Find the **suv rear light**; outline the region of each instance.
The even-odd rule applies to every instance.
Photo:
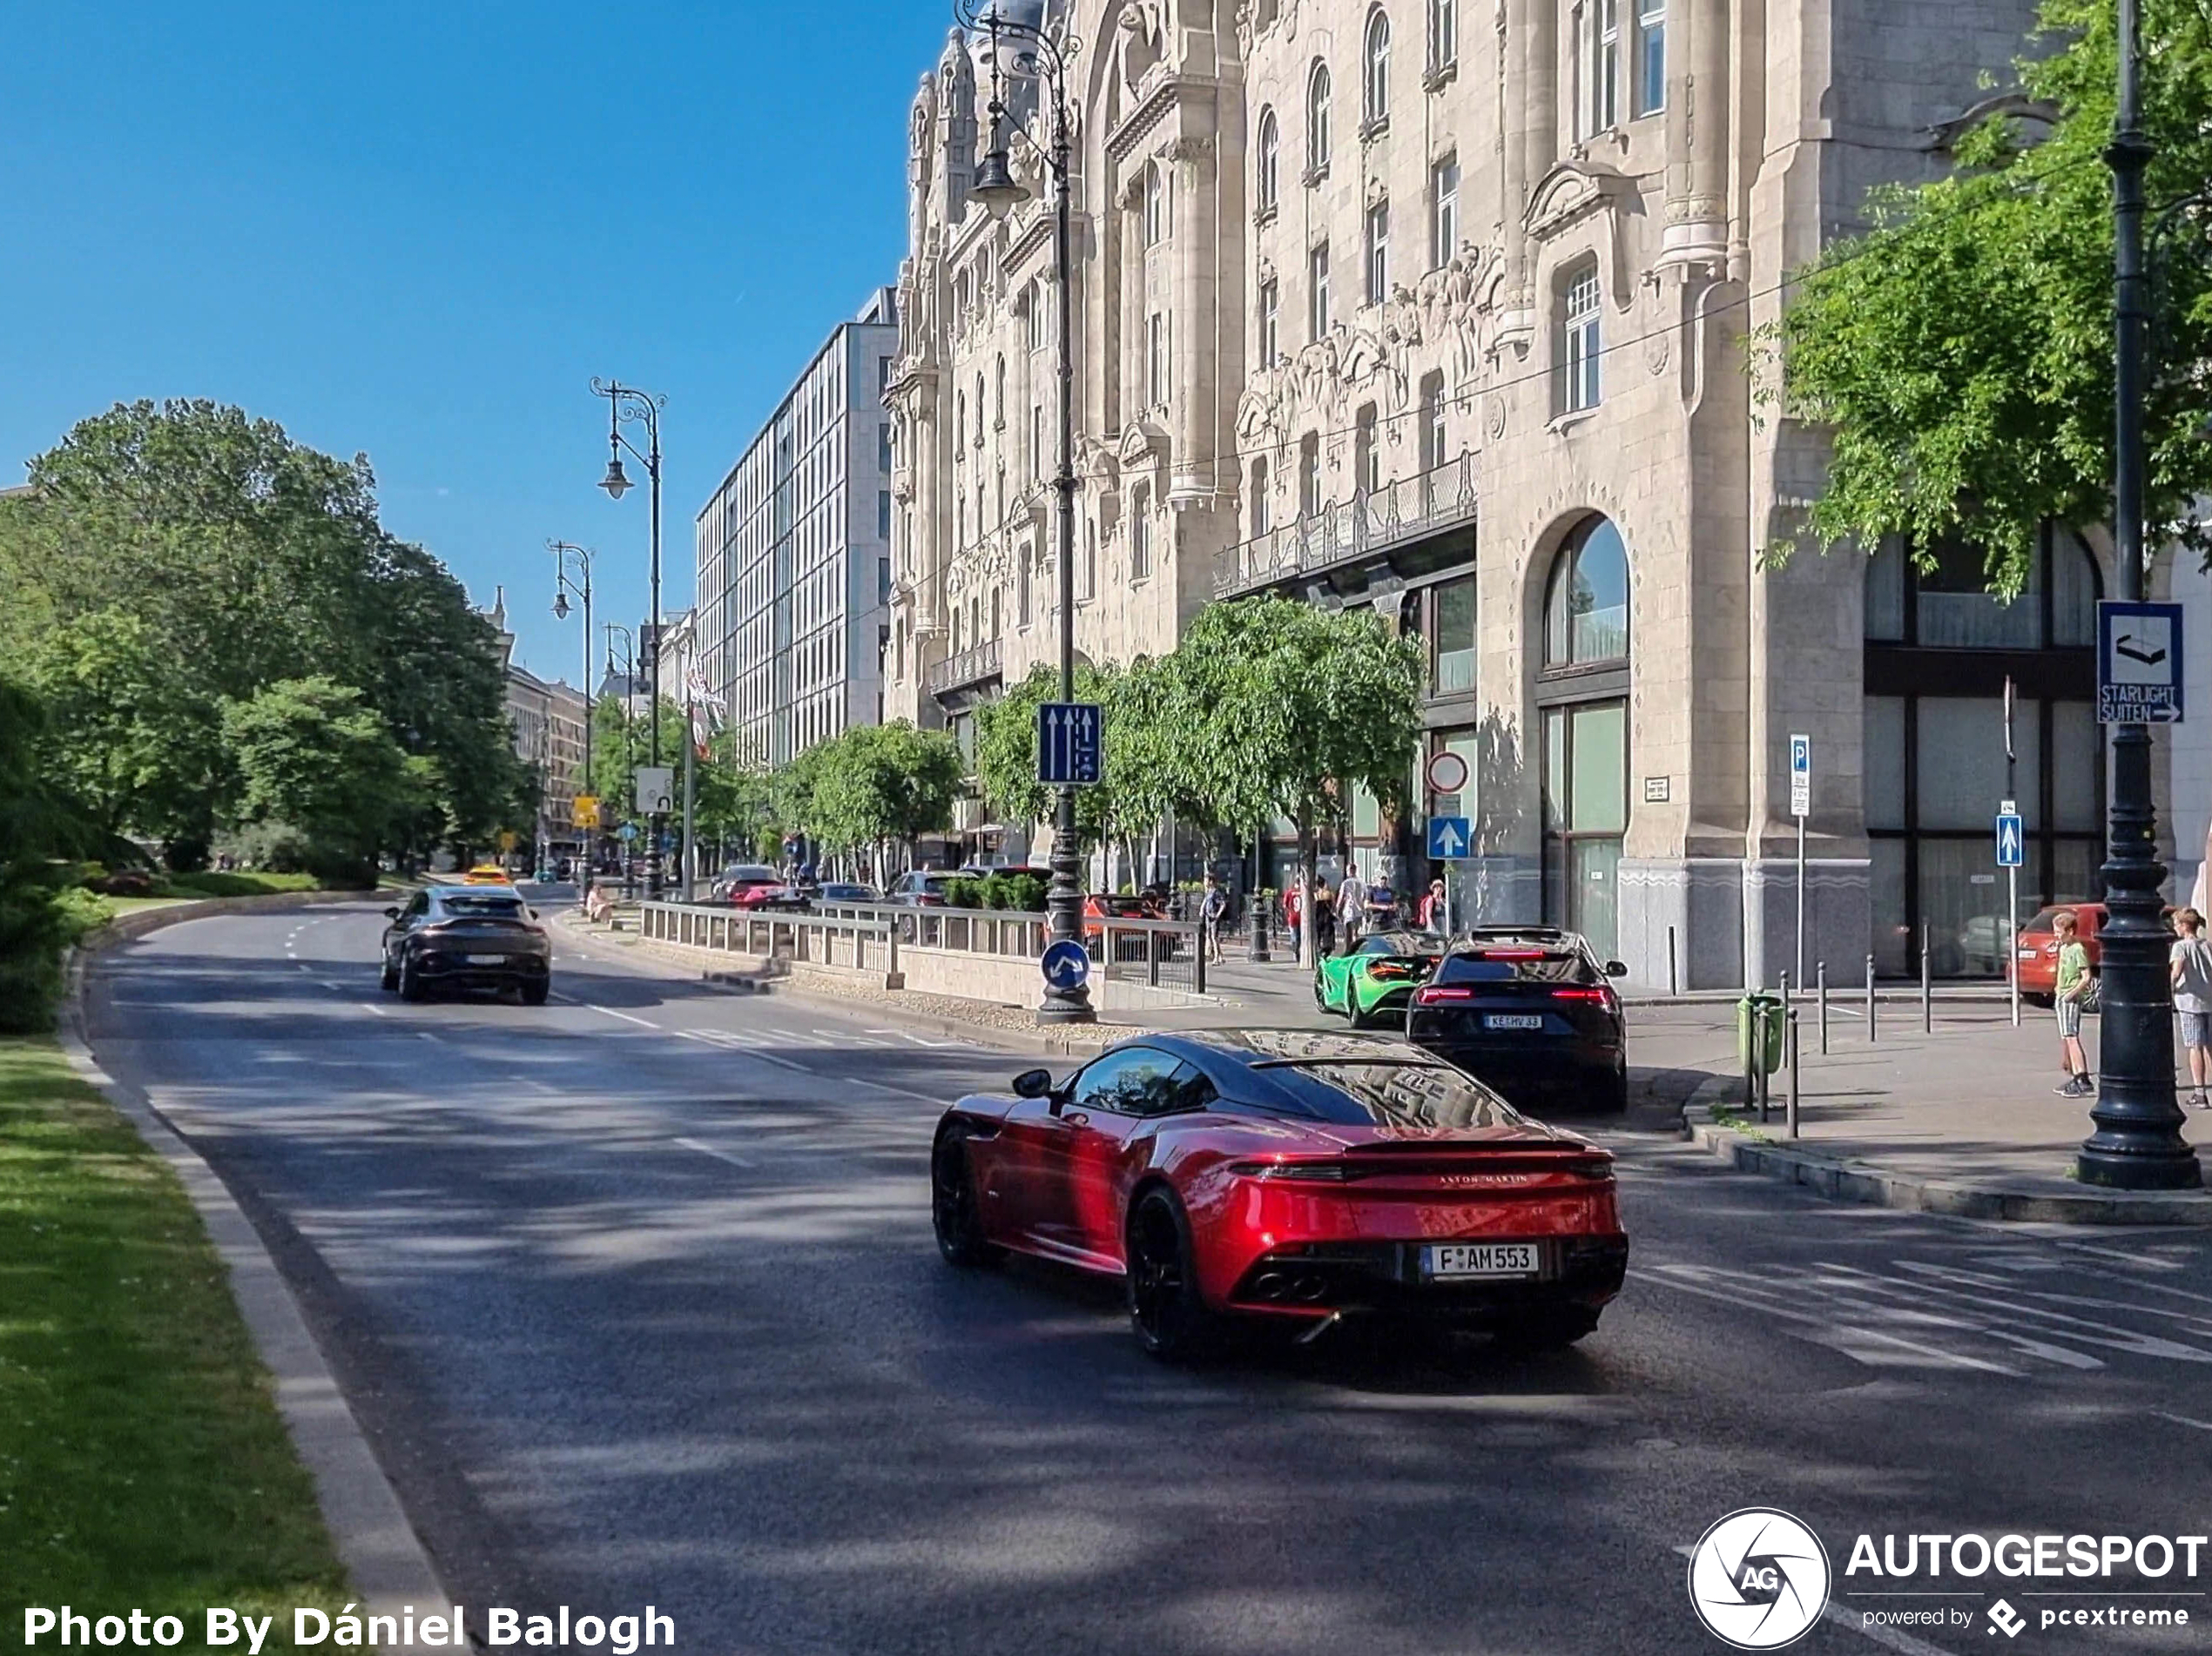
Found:
[[[1612,998],[1612,993],[1608,987],[1602,986],[1561,986],[1554,988],[1551,993],[1554,999],[1583,1002],[1608,1003]]]
[[[1413,999],[1415,1006],[1426,1006],[1467,1001],[1474,999],[1474,991],[1466,987],[1436,986],[1431,985],[1419,989]]]

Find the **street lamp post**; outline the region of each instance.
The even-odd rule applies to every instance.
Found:
[[[625,448],[646,466],[649,479],[650,526],[651,650],[647,656],[651,696],[649,719],[651,764],[659,764],[659,737],[661,629],[661,526],[662,472],[658,414],[666,400],[618,382],[591,378],[592,393],[609,399],[610,462],[599,485],[617,502],[633,486],[624,472],[621,452]],[[660,844],[662,818],[657,811],[648,818],[647,880],[649,898],[658,900],[661,883]],[[625,423],[643,423],[647,435],[647,448],[642,452],[620,430]],[[688,864],[690,848],[687,844],[684,851]]]
[[[582,793],[593,792],[592,743],[596,702],[592,682],[592,550],[573,543],[549,539],[546,547],[556,556],[556,595],[553,609],[557,619],[565,620],[570,610],[569,594],[576,593],[581,604],[583,653],[583,683],[584,703]],[[583,878],[578,880],[580,900],[587,899],[597,841],[597,822],[576,825],[585,829]],[[572,581],[569,573],[572,557],[580,569],[580,580]]]
[[[604,629],[606,635],[606,656],[610,672],[614,670],[616,637],[619,636],[625,645],[622,678],[624,691],[621,706],[624,744],[624,772],[626,778],[634,772],[631,736],[632,712],[631,704],[634,696],[637,669],[636,640],[631,629],[617,623],[607,623]],[[624,897],[632,894],[631,865],[627,841],[623,841],[622,861]]]
[[[1018,76],[1034,77],[1049,107],[1049,142],[1039,157],[1051,181],[1054,222],[1053,281],[1056,312],[1057,461],[1054,482],[1058,588],[1058,660],[1061,701],[1075,700],[1075,637],[1073,601],[1075,495],[1070,227],[1071,146],[1063,49],[1045,32],[1042,6],[1027,7],[1016,17],[999,0],[978,7],[973,0],[955,0],[955,16],[963,29],[988,37],[992,62],[991,141],[969,190],[995,218],[1002,219],[1029,194],[1010,172],[1006,136],[1007,111],[998,91],[1003,60],[1010,50]],[[1049,937],[1054,941],[1082,942],[1082,895],[1075,786],[1062,784],[1057,788],[1047,905]],[[1041,1024],[1092,1022],[1096,1018],[1085,986],[1062,988],[1049,984],[1035,1016]]]
[[[2160,921],[2160,886],[2168,872],[2156,855],[2148,726],[2136,722],[2114,727],[2106,878],[2107,919],[2099,932],[2103,1006],[2097,1101],[2089,1113],[2096,1128],[2077,1153],[2077,1175],[2083,1183],[2134,1189],[2191,1188],[2202,1185],[2202,1168],[2181,1132],[2184,1119],[2175,1095],[2171,986],[2166,965],[2169,939]],[[2119,86],[2114,134],[2106,156],[2114,180],[2116,410],[2114,507],[2116,596],[2138,602],[2143,590],[2145,341],[2148,293],[2144,259],[2145,173],[2152,151],[2141,125],[2140,0],[2118,0]]]

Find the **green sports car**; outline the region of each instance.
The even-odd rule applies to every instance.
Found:
[[[1415,989],[1427,979],[1447,946],[1445,939],[1428,933],[1394,930],[1365,935],[1351,953],[1325,956],[1318,961],[1314,981],[1315,1000],[1322,1011],[1345,1013],[1356,1029],[1390,1020],[1401,1021]]]

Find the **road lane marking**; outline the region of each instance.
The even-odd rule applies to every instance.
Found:
[[[676,1144],[742,1168],[751,1170],[754,1165],[745,1159],[691,1138],[678,1136],[672,1141]]]
[[[659,1032],[662,1027],[648,1020],[611,1008],[584,1001],[566,995],[556,994],[550,998],[563,1003],[601,1013],[606,1015]]]
[[[2212,1423],[2160,1410],[2150,1410],[2155,1416],[2173,1423],[2190,1427],[2202,1431],[2212,1432]]]
[[[1897,1335],[1800,1309],[1741,1285],[1729,1292],[1682,1280],[1682,1273],[1722,1274],[1704,1268],[1673,1264],[1635,1272],[1643,1279],[1741,1309],[1755,1309],[1810,1330],[1804,1337],[1836,1349],[1871,1367],[1898,1360],[1892,1355],[1858,1350],[1861,1342],[1905,1351],[1942,1364],[2020,1377],[2020,1370],[1912,1341]]]
[[[1905,1656],[1952,1656],[1952,1653],[1893,1627],[1855,1620],[1851,1611],[1831,1600],[1823,1607],[1822,1618]],[[1677,1545],[1673,1551],[1685,1558],[1695,1557],[1695,1547],[1689,1545]],[[1952,1597],[1963,1595],[1944,1594],[1932,1596]]]
[[[381,1017],[388,1017],[392,1014],[388,1008],[371,1003],[356,1003],[373,1014]]]

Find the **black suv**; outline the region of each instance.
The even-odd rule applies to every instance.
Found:
[[[1456,939],[1427,982],[1415,991],[1407,1011],[1407,1038],[1486,1082],[1518,1107],[1534,1112],[1575,1107],[1619,1114],[1627,1107],[1625,1023],[1620,998],[1609,980],[1626,973],[1620,961],[1599,962],[1581,936],[1548,926],[1479,927]]]
[[[437,988],[516,989],[525,1005],[544,1005],[550,988],[550,938],[520,894],[509,887],[443,885],[420,891],[406,907],[385,910],[391,921],[382,936],[381,986],[410,1001],[421,1001]]]

